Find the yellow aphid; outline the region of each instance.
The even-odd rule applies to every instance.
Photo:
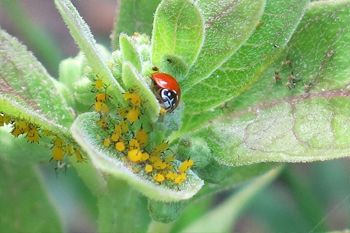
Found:
[[[98,93],[95,98],[96,102],[103,102],[110,99],[111,98],[110,95],[103,93]]]
[[[160,183],[164,181],[165,180],[164,175],[163,175],[159,173],[158,173],[153,176],[154,180]]]
[[[111,139],[115,142],[117,142],[119,140],[120,136],[117,134],[115,133],[111,135]]]
[[[149,173],[153,171],[153,169],[152,165],[148,164],[146,164],[145,169],[145,171]]]
[[[103,144],[105,145],[103,146],[109,147],[111,143],[111,139],[108,137],[109,138],[105,138]]]
[[[2,115],[0,115],[0,126],[4,126],[4,116]]]
[[[98,79],[95,80],[95,87],[97,90],[101,90],[104,86],[104,84],[102,80],[98,78]]]
[[[17,137],[23,133],[17,128],[14,128],[11,132],[12,135],[16,137]]]
[[[126,121],[124,120],[123,120],[118,124],[120,124],[122,133],[124,134],[128,132],[128,125]]]
[[[113,68],[114,64],[111,62],[107,62],[107,65],[111,68]]]
[[[138,94],[134,92],[126,92],[128,93],[124,93],[125,100],[130,100],[131,104],[138,107],[139,105],[140,107],[141,100]]]
[[[129,111],[131,108],[129,107],[125,107],[127,108],[122,108],[118,109],[118,113],[121,117],[126,118],[127,118],[127,115]]]
[[[73,146],[68,144],[66,146],[66,154],[69,156],[73,154],[74,152]]]
[[[77,159],[77,162],[81,163],[85,161],[85,160],[82,156],[79,150],[75,149],[74,148],[75,155]]]
[[[168,142],[162,141],[164,142],[159,143],[153,150],[155,152],[162,152],[166,150],[167,148],[168,150]]]
[[[127,118],[126,116],[127,120],[128,120],[133,123],[134,122],[139,118],[140,113],[140,109],[137,107],[133,107],[127,114]]]
[[[24,121],[19,121],[15,123],[15,127],[19,129],[21,132],[22,133],[27,133],[29,130],[29,123],[28,123]]]
[[[158,159],[154,161],[153,164],[154,168],[159,169],[165,169],[167,165],[166,163],[163,163],[161,159]]]
[[[99,118],[98,124],[101,128],[106,129],[108,129],[108,126],[106,118],[101,118],[100,120]]]
[[[178,184],[182,182],[186,179],[187,176],[186,173],[180,173],[182,174],[178,175],[174,181],[175,184]]]
[[[150,156],[148,160],[153,163],[161,157]]]
[[[105,103],[101,102],[96,102],[94,105],[94,107],[96,111],[101,113],[106,114],[109,112],[109,108]]]
[[[131,149],[133,150],[129,150],[128,153],[128,157],[131,162],[136,162],[134,163],[140,162],[140,161],[142,157],[142,152],[140,150],[136,149]]]
[[[131,139],[129,142],[129,149],[140,149],[140,147],[139,142],[135,139]]]
[[[43,130],[42,133],[44,136],[49,136],[53,134],[51,132],[47,130]]]
[[[113,132],[119,136],[121,136],[122,132],[121,125],[117,124],[115,124],[114,130],[115,131]]]
[[[139,129],[136,133],[136,139],[137,139],[139,143],[141,148],[142,148],[146,145],[147,141],[148,134],[147,133],[144,129]]]
[[[55,147],[57,146],[53,147],[52,157],[53,159],[59,161],[57,160],[62,160],[64,155],[64,149],[61,147]]]
[[[62,148],[64,146],[64,142],[60,137],[56,137],[56,138],[54,142],[54,147],[58,147]]]
[[[170,170],[173,169],[173,165],[169,164],[167,164],[166,169]]]
[[[9,123],[11,119],[9,116],[5,115],[1,115],[1,112],[0,115],[0,126],[4,126],[4,124],[9,124]]]
[[[121,152],[125,150],[125,144],[122,142],[117,142],[115,145],[115,149]]]
[[[121,160],[123,162],[128,162],[128,159],[126,157],[122,157]]]
[[[194,161],[190,159],[184,161],[183,162],[179,168],[178,170],[182,173],[186,171],[191,168],[194,163]]]
[[[28,131],[27,136],[27,141],[32,143],[35,142],[39,142],[40,137],[37,129],[36,128],[32,128]]]
[[[175,157],[167,157],[169,158],[165,158],[164,161],[165,162],[171,162],[175,160]]]
[[[150,156],[149,155],[147,152],[143,152],[142,154],[141,161],[145,161],[149,159]]]
[[[160,115],[164,116],[167,112],[168,111],[164,108],[160,108]]]
[[[153,151],[150,155],[151,157],[160,158],[161,154],[161,152],[157,152]]]
[[[166,174],[166,179],[171,180],[175,180],[177,177],[178,176],[176,172],[170,172]]]

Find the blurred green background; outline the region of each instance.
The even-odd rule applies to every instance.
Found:
[[[319,162],[307,164],[290,164],[286,166],[280,177],[262,192],[255,196],[245,208],[232,232],[319,232],[349,229],[350,221],[350,204],[349,159],[341,159],[333,161]],[[28,1],[0,1],[0,26],[13,36],[19,38],[47,69],[52,76],[58,78],[58,63],[64,58],[76,56],[78,48],[56,9],[52,1]],[[55,164],[48,162],[39,166],[41,175],[63,222],[66,232],[97,232],[97,213],[96,200],[78,177],[73,167],[69,168],[65,174],[61,173],[57,178],[54,171]],[[72,1],[91,29],[92,33],[98,42],[110,48],[110,34],[113,27],[118,1]],[[233,193],[237,191],[239,187],[201,200],[195,204],[199,215],[204,214],[206,207],[213,208],[221,203]],[[176,229],[180,230],[186,222],[192,222],[191,215],[185,213]],[[51,153],[48,149],[48,161]]]

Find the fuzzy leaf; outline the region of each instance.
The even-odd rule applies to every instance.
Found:
[[[261,20],[262,24],[256,28],[254,32],[246,43],[225,63],[207,79],[191,88],[186,94],[182,95],[182,99],[186,105],[186,111],[181,132],[176,132],[179,134],[192,131],[195,127],[201,126],[210,119],[212,119],[222,114],[225,109],[219,108],[215,111],[209,111],[204,114],[198,114],[198,112],[218,105],[238,94],[260,76],[262,72],[272,61],[276,59],[282,50],[273,46],[277,44],[281,47],[285,46],[294,31],[305,11],[307,0],[300,1],[298,0],[286,1],[268,0],[265,7]]]
[[[185,62],[190,67],[196,59],[202,45],[204,33],[204,20],[195,4],[189,0],[169,0],[167,1],[163,1],[158,7],[155,15],[152,42],[152,61],[153,65],[158,66],[162,71],[161,63],[161,59],[164,54],[174,54],[183,58]]]
[[[117,14],[112,35],[112,46],[113,50],[118,49],[119,45],[119,34],[124,33],[131,35],[135,32],[142,33],[146,33],[147,35],[151,35],[153,18],[156,8],[160,2],[160,0],[120,0],[119,5],[117,9]]]
[[[286,2],[285,1],[267,0],[265,10],[260,20],[260,25],[256,26],[258,22],[256,20],[254,27],[255,31],[242,47],[213,73],[209,77],[205,77],[197,81],[196,84],[183,94],[183,100],[191,114],[195,114],[217,106],[237,95],[243,91],[260,76],[261,72],[275,59],[281,51],[281,48],[285,46],[296,28],[302,16],[307,5],[308,0],[294,0]],[[196,75],[201,69],[197,69],[193,75],[197,77],[202,77],[202,75]],[[258,14],[252,10],[251,14]],[[244,7],[241,11],[246,12]],[[246,4],[251,4],[248,0]],[[202,70],[208,66],[206,64]],[[196,96],[201,98],[192,98]],[[190,76],[191,81],[192,83],[192,76]]]
[[[207,138],[208,145],[215,153],[216,158],[219,162],[233,166],[270,161],[281,162],[304,162],[334,159],[349,156],[350,130],[349,95],[348,87],[350,68],[350,52],[348,48],[350,33],[350,29],[348,23],[350,19],[350,2],[313,2],[309,7],[295,34],[289,43],[284,54],[264,72],[257,82],[233,101],[229,102],[227,106],[229,113],[213,122],[210,127],[198,133]],[[284,84],[293,72],[294,84],[289,91]],[[278,83],[272,79],[276,71],[279,72],[282,80]],[[291,66],[280,64],[287,59],[291,61]]]
[[[105,85],[110,86],[110,90],[109,95],[111,95],[116,103],[123,103],[123,98],[122,94],[124,91],[117,81],[116,81],[107,65],[107,62],[103,56],[102,51],[100,51],[96,44],[96,42],[88,26],[84,21],[75,8],[69,0],[55,0],[56,6],[65,22],[70,30],[72,36],[85,56],[88,61],[89,65],[97,76],[102,79]]]
[[[116,152],[114,149],[106,148],[103,144],[103,138],[104,130],[96,124],[100,116],[93,113],[86,113],[79,116],[74,122],[71,129],[75,139],[86,151],[89,156],[92,163],[104,172],[125,180],[136,188],[149,198],[166,201],[176,201],[191,198],[200,189],[204,182],[198,178],[191,170],[189,172],[185,181],[177,186],[167,187],[164,183],[160,185],[153,180],[142,168],[139,173],[135,173],[127,167],[129,165],[116,156]]]
[[[123,61],[126,61],[131,63],[138,71],[139,72],[141,72],[141,60],[139,55],[134,47],[132,43],[127,36],[123,35],[121,35],[120,38],[120,48],[122,53],[123,59]]]
[[[72,111],[67,106],[65,101],[55,87],[57,81],[50,77],[50,76],[42,66],[26,48],[15,39],[5,32],[0,29],[0,61],[1,65],[0,76],[0,111],[16,117],[23,118],[32,123],[34,123],[44,129],[50,130],[67,136],[70,134],[67,129],[73,121]]]
[[[0,211],[0,223],[2,232],[61,232],[63,231],[60,219],[47,193],[46,189],[42,187],[42,181],[38,175],[38,170],[31,165],[20,165],[17,163],[10,163],[0,159],[0,174],[1,178],[0,187],[1,192]]]
[[[195,63],[191,68],[187,77],[184,81],[180,83],[184,93],[195,84],[207,78],[241,46],[249,37],[255,28],[260,19],[264,9],[265,0],[222,0],[218,1],[214,0],[201,0],[197,2],[199,7],[202,11],[205,19],[205,36],[204,43]]]

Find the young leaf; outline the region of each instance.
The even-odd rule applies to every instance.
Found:
[[[50,77],[49,75],[39,62],[34,58],[32,54],[27,51],[25,47],[12,37],[0,29],[0,60],[1,64],[0,77],[0,111],[12,116],[24,119],[39,126],[44,129],[50,130],[67,136],[71,134],[67,129],[73,121],[72,111],[67,106],[65,101],[55,87],[56,80]]]
[[[188,90],[184,90],[183,99],[190,114],[196,114],[199,112],[206,111],[221,104],[242,92],[258,78],[263,70],[276,58],[291,37],[304,13],[308,0],[294,0],[286,2],[285,1],[267,0],[265,10],[260,20],[259,24],[255,21],[254,32],[246,43],[217,70],[205,79],[198,80],[195,85]],[[196,75],[202,69],[206,69],[207,65],[195,72]],[[193,98],[193,96],[200,96],[200,98]],[[241,11],[246,12],[246,9],[240,9]],[[252,11],[251,14],[258,14]],[[189,77],[192,82],[192,75]],[[200,75],[195,77],[201,77]]]
[[[223,0],[219,1],[213,0],[199,0],[198,5],[204,14],[205,22],[205,37],[204,42],[195,64],[191,68],[187,77],[181,84],[184,93],[195,84],[205,79],[233,54],[249,37],[255,28],[260,19],[264,9],[265,0],[246,0],[242,1],[234,0]]]
[[[201,133],[206,136],[209,147],[215,152],[216,158],[219,162],[233,166],[270,161],[283,162],[301,162],[327,160],[349,156],[350,121],[349,104],[349,93],[347,89],[349,81],[350,53],[347,46],[350,36],[349,17],[350,4],[345,2],[316,2],[309,5],[308,9],[295,34],[288,45],[285,53],[263,73],[259,80],[246,91],[236,98],[232,103],[228,103],[228,110],[232,112],[215,121],[207,130],[203,129]],[[279,72],[282,80],[277,82],[271,78],[275,75],[275,70]],[[287,59],[291,61],[291,66],[284,63]],[[291,83],[290,90],[283,83]],[[234,112],[229,108],[235,107]],[[319,33],[322,28],[323,34]]]
[[[75,139],[86,151],[89,156],[92,163],[99,169],[104,172],[125,180],[136,188],[149,198],[166,201],[176,201],[190,198],[197,193],[203,184],[203,181],[196,176],[192,171],[188,171],[187,177],[185,181],[177,186],[168,186],[164,184],[160,185],[153,180],[150,175],[145,173],[142,169],[139,173],[135,173],[127,167],[127,163],[122,161],[117,155],[115,150],[110,150],[104,146],[102,136],[104,132],[97,124],[99,117],[97,114],[91,113],[84,113],[86,114],[79,115],[72,125],[71,130]]]
[[[120,85],[116,81],[107,65],[107,63],[104,58],[100,50],[99,50],[88,26],[84,21],[79,14],[76,9],[69,0],[55,0],[56,6],[65,22],[70,30],[70,32],[73,37],[81,50],[84,54],[94,72],[98,77],[102,79],[105,85],[110,86],[110,95],[115,99],[112,101],[123,103],[123,98],[122,94],[124,91]]]
[[[164,54],[174,54],[183,58],[185,62],[190,67],[196,59],[202,45],[204,33],[204,20],[197,7],[191,0],[169,0],[167,1],[163,1],[158,7],[155,15],[152,42],[152,64],[159,67],[162,71],[161,63],[161,59]]]
[[[141,70],[141,60],[138,53],[137,52],[132,43],[126,35],[122,34],[120,37],[120,47],[122,54],[123,61],[125,61],[129,62],[137,69],[140,74]]]
[[[2,179],[0,183],[1,194],[0,209],[0,223],[2,232],[63,232],[61,222],[53,204],[51,203],[51,199],[47,194],[46,189],[42,185],[42,180],[38,175],[38,170],[31,165],[20,165],[17,163],[10,163],[0,159],[0,175]]]

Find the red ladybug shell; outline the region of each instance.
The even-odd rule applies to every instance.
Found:
[[[169,91],[172,92],[173,95],[176,96],[176,102],[175,106],[169,107],[165,107],[165,109],[171,112],[176,108],[180,100],[181,93],[179,84],[178,83],[175,78],[174,79],[171,75],[164,73],[153,73],[152,76],[152,78],[155,83],[158,87],[159,89],[158,93],[162,93],[162,89],[163,91],[164,89]],[[164,104],[161,97],[160,99],[158,96],[158,100],[162,103]]]
[[[152,76],[153,81],[155,82],[158,87],[175,91],[180,98],[181,93],[180,91],[180,87],[178,83],[175,78],[174,79],[171,75],[164,73],[153,73]]]

